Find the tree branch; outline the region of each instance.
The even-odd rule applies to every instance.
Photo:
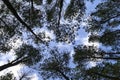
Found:
[[[27,57],[21,58],[20,60],[20,56],[19,58],[17,58],[14,60],[8,63],[1,66],[0,67],[0,71],[1,71],[10,67],[12,67],[26,61],[27,59]]]
[[[10,0],[2,0],[7,7],[17,19],[20,23],[26,27],[36,38],[42,42],[43,42],[33,31],[30,27],[31,26],[29,26],[22,20],[18,14],[9,1]]]
[[[120,80],[120,77],[116,77],[110,76],[103,74],[95,72],[92,72],[93,74],[106,78],[113,80]]]
[[[56,71],[60,73],[66,80],[70,80],[69,77],[66,76],[63,72],[58,69]]]
[[[101,24],[105,23],[109,21],[114,18],[119,17],[120,17],[120,14],[118,14],[116,15],[111,17],[105,20],[100,21]]]
[[[120,57],[80,57],[80,59],[100,59],[113,60],[120,60]]]
[[[0,18],[0,22],[1,20],[5,26],[8,27],[9,27],[6,23],[2,18]]]

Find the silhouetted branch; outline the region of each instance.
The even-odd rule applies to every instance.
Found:
[[[1,71],[8,68],[19,64],[26,61],[27,59],[27,57],[26,57],[22,58],[23,59],[18,58],[8,63],[1,66],[0,67],[0,71]]]
[[[11,3],[10,4],[9,0],[2,0],[7,7],[13,14],[21,24],[25,26],[36,38],[42,42],[43,42],[33,31],[30,27],[30,26],[27,25],[20,17],[16,11],[13,7]]]
[[[120,80],[120,77],[116,77],[110,76],[96,72],[90,72],[93,73],[95,75],[96,75],[106,78],[113,80]]]
[[[69,77],[66,76],[63,72],[58,69],[56,71],[60,73],[66,80],[70,80]]]
[[[79,59],[100,59],[113,60],[120,60],[120,57],[79,57]]]
[[[8,27],[9,27],[6,23],[2,18],[0,18],[0,22],[1,20],[5,26]]]
[[[109,21],[114,18],[120,17],[120,14],[118,14],[116,15],[111,17],[107,19],[100,21],[101,24],[105,23]]]

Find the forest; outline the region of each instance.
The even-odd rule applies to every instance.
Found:
[[[0,80],[120,80],[120,0],[0,0]]]

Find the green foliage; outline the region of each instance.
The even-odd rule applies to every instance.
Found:
[[[55,8],[52,9],[47,11],[47,19],[50,23],[54,17],[54,14]]]
[[[58,3],[56,2],[54,6],[49,10],[47,9],[46,11],[47,15],[47,19],[49,23],[50,22],[53,26],[55,25],[56,27],[57,22],[57,18],[59,11],[58,9],[59,7]],[[59,0],[58,1],[59,3]]]
[[[49,4],[54,0],[47,0],[47,3]]]
[[[120,69],[120,64],[118,63],[113,64],[109,63],[103,63],[105,64],[100,64],[95,67],[92,68],[86,71],[88,76],[90,76],[90,80],[96,80],[94,79],[100,80],[98,79],[102,80],[100,79],[111,80],[115,80],[120,79],[119,73],[120,73],[119,67]]]
[[[66,20],[67,19],[71,19],[77,16],[77,17],[81,17],[81,15],[83,15],[85,7],[84,4],[85,3],[81,1],[83,0],[79,1],[81,0],[71,0],[70,4],[68,6],[64,16]]]
[[[10,50],[11,48],[12,47],[8,45],[8,40],[14,36],[16,32],[15,29],[14,25],[12,28],[12,26],[8,26],[2,19],[0,19],[1,23],[0,21],[0,52],[5,52]]]
[[[115,20],[111,21],[109,24],[108,22],[108,26],[110,26],[114,28],[114,27],[119,26],[120,22],[119,20]]]
[[[39,69],[41,74],[43,78],[48,79],[52,78],[53,79],[58,79],[58,78],[62,80],[64,79],[69,80],[111,80],[119,80],[120,78],[119,79],[120,70],[119,72],[120,64],[118,61],[119,55],[111,54],[108,52],[103,51],[99,49],[97,49],[93,46],[83,46],[77,47],[73,50],[75,50],[75,54],[73,54],[73,62],[76,64],[74,68],[71,68],[69,62],[71,59],[70,55],[69,57],[70,52],[59,52],[59,49],[55,48],[52,50],[50,50],[51,48],[47,45],[48,49],[49,47],[50,53],[47,55],[51,55],[48,58],[44,57],[43,62],[41,62]],[[74,42],[76,36],[76,32],[79,28],[79,23],[72,23],[73,18],[79,22],[80,22],[85,12],[85,5],[84,0],[71,0],[71,1],[67,8],[65,12],[64,18],[70,20],[68,21],[72,21],[68,24],[64,23],[65,24],[60,24],[58,25],[59,18],[63,17],[64,16],[59,14],[61,14],[60,9],[64,6],[59,2],[62,0],[56,0],[56,4],[49,8],[48,9],[49,3],[50,5],[53,0],[46,0],[46,4],[42,5],[43,1],[44,0],[33,0],[34,2],[33,9],[29,0],[23,0],[22,2],[15,0],[10,0],[13,6],[20,15],[23,20],[28,24],[29,24],[31,30],[37,26],[41,28],[42,25],[48,29],[53,31],[56,37],[56,42],[63,42],[70,43]],[[119,21],[120,15],[120,1],[118,0],[105,0],[107,1],[101,3],[96,7],[96,11],[91,14],[91,19],[88,24],[91,25],[87,27],[86,31],[91,32],[92,32],[88,40],[92,42],[97,41],[104,44],[106,46],[111,46],[118,47],[118,51],[120,48],[120,30],[116,30],[115,28],[119,27],[120,23],[120,19]],[[8,46],[8,41],[12,39],[16,34],[22,37],[19,33],[19,32],[23,32],[27,30],[16,20],[16,19],[10,12],[4,4],[0,4],[1,8],[0,9],[0,52],[6,52],[11,50],[11,46]],[[33,65],[41,61],[42,56],[40,53],[40,49],[38,49],[28,44],[24,44],[15,50],[16,59],[12,62],[10,62],[10,64],[19,63],[23,63],[29,66]],[[93,62],[101,61],[105,62],[106,61],[106,63],[96,64],[98,66],[95,66],[89,69],[86,69],[86,63],[90,62],[91,61],[95,61]],[[7,74],[7,76],[2,76],[1,75],[0,80],[13,80],[13,78],[12,74]],[[103,59],[110,59],[115,58],[117,63],[113,64]],[[45,38],[45,34],[46,33],[42,32],[38,35],[41,39]],[[36,8],[36,4],[41,8],[45,8],[40,10]],[[39,45],[39,43],[35,43],[41,48],[41,45],[46,45],[45,43]],[[42,47],[44,52],[46,48]],[[116,49],[113,53],[117,53]],[[42,37],[41,38],[42,33],[44,36]],[[22,61],[20,62],[16,63],[18,62],[16,61]],[[28,38],[32,38],[31,36]],[[26,43],[26,41],[24,42],[22,43]],[[28,3],[25,5],[23,4]]]
[[[15,80],[15,77],[14,79],[13,74],[9,73],[5,74],[7,75],[1,76],[0,75],[0,80]]]
[[[30,45],[23,44],[21,47],[16,50],[16,53],[17,57],[23,59],[23,63],[27,64],[28,65],[32,65],[40,61],[42,57],[38,49],[37,49]],[[24,60],[25,60],[25,61],[24,62]]]
[[[104,44],[102,45],[109,46],[118,46],[119,44],[118,45],[119,41],[119,36],[120,32],[119,34],[120,31],[118,30],[112,31],[114,30],[105,30],[102,34],[102,35],[95,34],[91,34],[89,37],[89,42],[99,42]]]
[[[120,18],[119,10],[118,10],[120,7],[119,8],[120,2],[115,1],[115,2],[111,0],[107,0],[109,1],[106,1],[102,3],[98,4],[96,8],[97,10],[91,14],[92,18],[91,24],[90,25],[88,29],[89,30],[95,31],[97,29],[95,28],[100,29],[97,31],[101,31],[105,29],[106,27],[110,29],[111,28],[118,27],[119,23],[119,16]]]
[[[59,53],[59,52],[55,47],[55,49],[50,51],[51,57],[48,58],[44,60],[44,61],[40,66],[42,73],[41,71],[42,76],[46,79],[53,78],[54,79],[55,78],[59,78],[64,79],[63,73],[65,75],[67,76],[70,71],[70,68],[68,66],[70,57],[68,53]],[[62,72],[63,74],[61,74]]]
[[[90,35],[89,38],[89,42],[99,42],[100,38],[101,37],[97,34],[94,34],[94,33]]]
[[[29,24],[31,28],[36,27],[41,27],[41,24],[40,19],[42,16],[41,15],[41,11],[37,9],[34,8],[32,11],[31,8],[28,6],[23,6],[26,8],[23,8],[22,13],[21,13],[24,19],[24,21],[25,21]]]
[[[115,44],[116,38],[117,36],[115,35],[118,35],[113,32],[108,30],[106,30],[104,34],[101,36],[100,41],[101,42],[106,45],[111,45]]]
[[[119,69],[120,67],[119,60],[116,59],[116,60],[109,61],[113,58],[111,57],[117,58],[115,57],[119,56],[119,52],[118,51],[118,55],[114,56],[116,55],[114,53],[106,52],[102,51],[101,49],[97,49],[93,47],[89,48],[91,47],[83,46],[77,46],[79,47],[75,48],[75,54],[73,56],[75,64],[77,64],[76,68],[77,70],[77,71],[76,75],[79,80],[81,78],[83,80],[103,80],[101,79],[106,80],[118,80],[120,79],[119,74],[120,73]],[[87,65],[90,61],[96,62],[96,65],[96,66],[89,68],[86,67]],[[111,63],[115,61],[116,61],[116,63]],[[99,65],[97,62],[100,62]],[[106,61],[105,59],[106,56]]]
[[[41,5],[43,1],[44,0],[32,0],[36,3],[34,4]]]
[[[89,37],[89,41],[93,41],[91,42],[97,41],[101,43],[106,46],[119,46],[119,30],[114,29],[117,28],[118,28],[120,24],[119,21],[120,23],[119,17],[120,19],[120,14],[118,13],[120,13],[118,9],[120,8],[120,3],[119,1],[110,0],[103,2],[97,5],[96,10],[96,11],[91,14],[92,18],[91,16],[92,19],[89,24],[91,26],[88,26],[87,31],[89,32],[93,32],[93,33],[95,32],[99,35],[97,36],[93,34]]]
[[[99,51],[98,53],[96,48],[95,47],[95,46],[79,46],[75,48],[75,54],[73,56],[74,58],[74,62],[77,63],[79,64],[77,65],[81,64],[85,64],[85,62],[89,61],[93,61],[97,59],[95,59],[96,55],[99,55]]]

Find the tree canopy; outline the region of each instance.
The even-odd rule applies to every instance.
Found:
[[[39,0],[1,0],[0,3],[0,61],[4,56],[12,54],[11,58],[7,59],[5,63],[0,62],[0,73],[10,68],[18,65],[22,65],[22,67],[26,67],[26,66],[32,70],[37,72],[39,79],[37,80],[120,80],[120,0],[104,0],[97,4],[94,11],[90,12],[87,19],[84,17],[89,14],[86,13],[87,9],[87,2],[93,3],[97,0]],[[11,72],[7,72],[7,74],[0,76],[0,80],[32,80],[32,77],[28,77],[31,75],[25,71],[18,78]],[[82,38],[78,35],[81,28],[85,30],[88,34],[88,42],[93,43],[97,42],[100,46],[92,45],[87,45],[79,43],[80,44],[75,44],[77,37]],[[72,46],[71,50],[67,49],[71,44]],[[81,24],[86,20],[85,25]],[[108,51],[107,48],[111,48]],[[85,34],[80,34],[83,36]]]

